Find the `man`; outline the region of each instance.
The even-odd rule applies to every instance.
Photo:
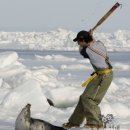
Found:
[[[91,64],[95,71],[91,76],[91,78],[84,83],[83,86],[87,85],[82,95],[80,96],[79,101],[75,109],[68,122],[63,124],[63,127],[68,129],[74,127],[79,127],[82,123],[85,117],[86,119],[86,124],[83,126],[86,128],[103,128],[103,123],[101,117],[101,113],[100,109],[99,104],[102,100],[110,85],[113,77],[112,68],[107,55],[106,49],[102,42],[100,41],[95,41],[95,40],[92,35],[92,31],[90,30],[89,32],[85,31],[80,31],[77,35],[77,36],[73,41],[78,43],[79,47],[80,54],[83,55],[84,58],[88,58],[89,59]]]

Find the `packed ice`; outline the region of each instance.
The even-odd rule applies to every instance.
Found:
[[[55,31],[45,32],[0,32],[0,50],[1,48],[0,57],[0,130],[14,130],[14,123],[19,113],[24,106],[29,103],[32,105],[31,110],[32,116],[40,119],[45,120],[53,124],[60,126],[67,121],[69,117],[72,113],[84,88],[81,87],[82,82],[87,79],[93,70],[88,60],[82,58],[74,56],[73,53],[78,55],[78,48],[77,44],[73,42],[73,38],[76,36],[76,32],[69,31],[61,29]],[[124,63],[122,59],[117,61],[114,54],[118,52],[122,53],[122,50],[129,54],[130,48],[130,31],[124,30],[119,30],[114,33],[96,33],[94,34],[96,38],[103,41],[106,46],[108,50],[112,52],[114,58],[112,64],[114,68],[115,74],[113,81],[111,85],[100,106],[101,106],[102,114],[107,115],[108,113],[113,114],[116,119],[116,123],[121,125],[124,127],[120,130],[128,130],[130,125],[130,102],[129,104],[130,96],[130,73],[130,66],[129,57],[125,57],[128,61]],[[52,100],[55,106],[53,107],[48,104],[47,98]],[[47,54],[41,55],[35,51],[45,51],[45,49]],[[28,51],[31,50],[34,56],[31,55],[27,58]],[[72,52],[71,55],[66,55],[62,52],[65,51]],[[25,55],[21,57],[21,55],[18,50],[25,52]],[[56,54],[54,50],[57,50]]]
[[[44,50],[46,49],[51,50],[55,49],[56,50],[78,50],[78,47],[76,43],[73,43],[73,39],[76,35],[76,32],[70,31],[64,29],[60,29],[60,28],[55,31],[43,32],[0,32],[0,48],[3,49],[16,49],[37,50]],[[104,32],[97,33],[99,32],[95,33],[94,34],[96,38],[97,39],[103,41],[104,43],[107,47],[108,51],[129,51],[130,49],[130,30],[117,30],[116,32],[110,33],[102,33]]]

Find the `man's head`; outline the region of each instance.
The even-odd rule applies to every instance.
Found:
[[[93,42],[93,38],[91,32],[85,31],[83,30],[79,32],[78,33],[75,39],[72,40],[75,42],[80,42],[85,41],[87,43],[91,42],[92,40]]]

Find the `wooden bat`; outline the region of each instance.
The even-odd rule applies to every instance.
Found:
[[[121,4],[120,4],[118,2],[104,15],[97,23],[91,30],[92,31],[93,31],[100,25],[113,13]]]

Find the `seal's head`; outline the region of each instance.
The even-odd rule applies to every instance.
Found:
[[[31,104],[27,104],[25,107],[24,114],[26,117],[30,118],[30,114],[31,112],[30,113]]]
[[[31,104],[27,104],[22,110],[19,115],[19,117],[23,119],[27,119],[28,118],[29,120],[30,116],[30,112],[31,114],[30,110]]]
[[[26,108],[30,109],[31,105],[32,104],[28,104],[27,103]]]
[[[18,116],[15,122],[15,129],[18,130],[30,130],[30,119],[31,121],[30,114],[30,109],[31,105],[29,104],[27,104],[22,110]]]

